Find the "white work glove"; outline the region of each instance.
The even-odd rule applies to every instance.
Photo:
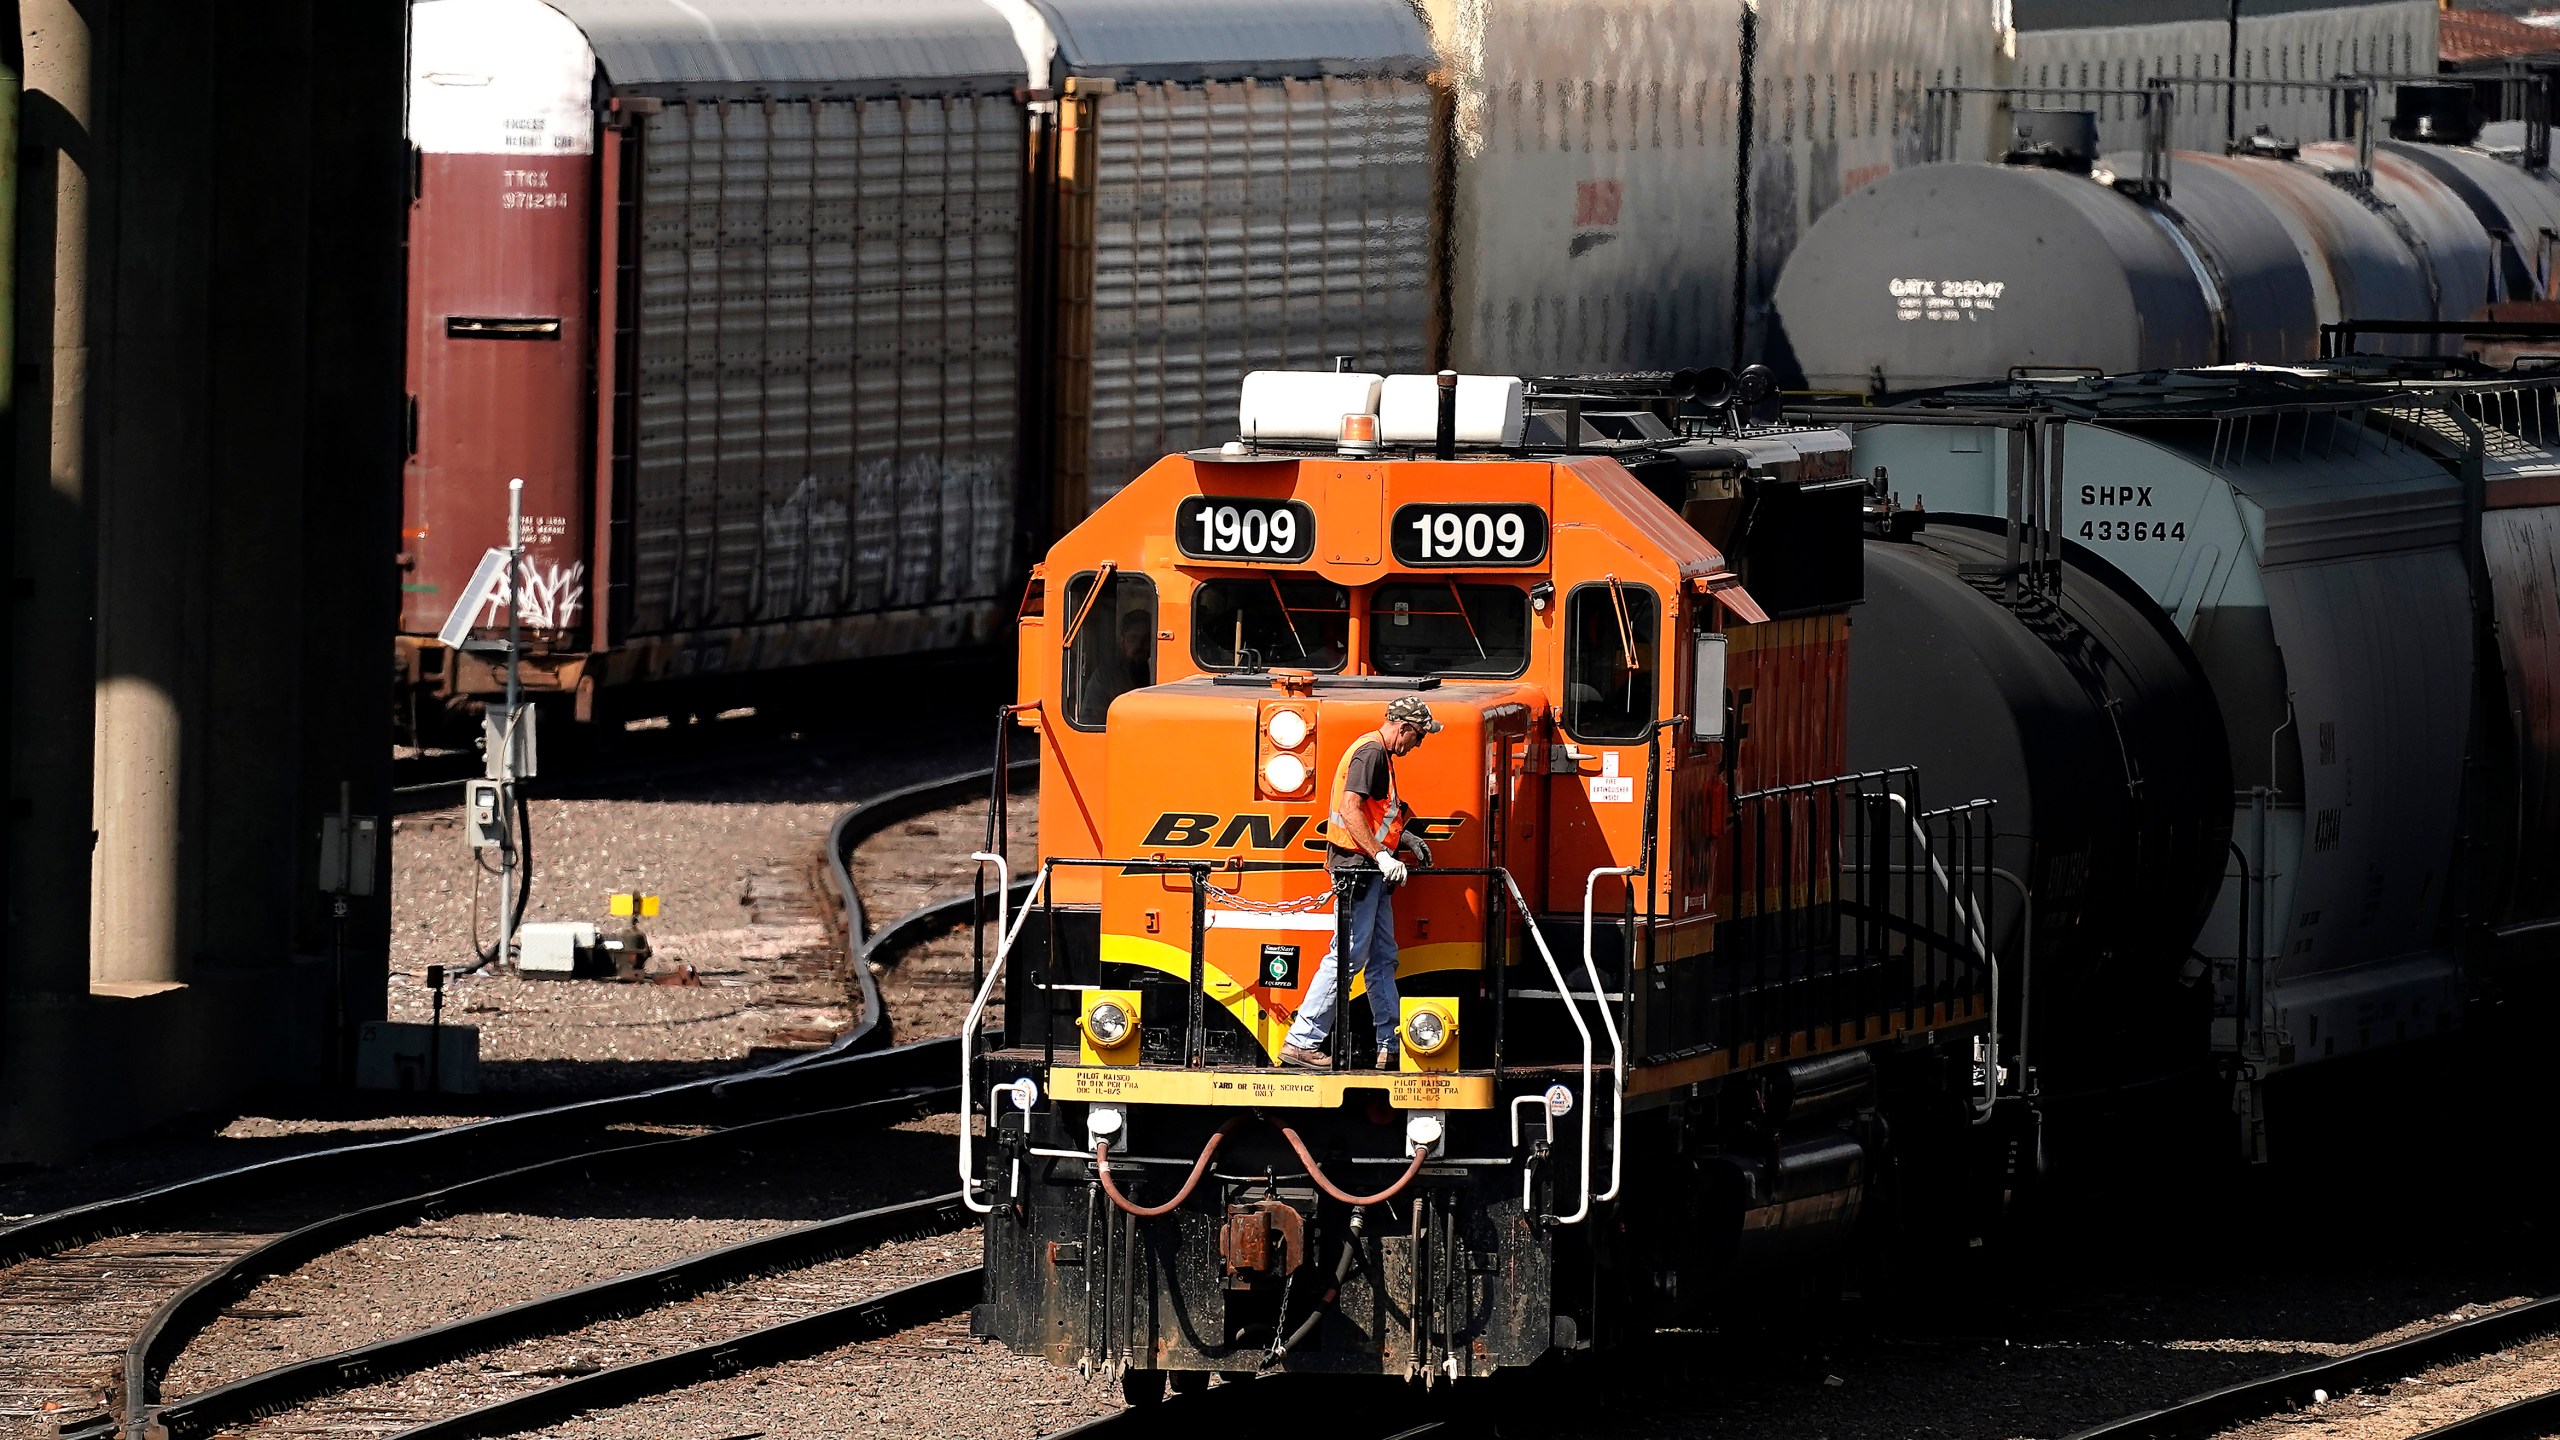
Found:
[[[1401,886],[1408,878],[1409,870],[1406,864],[1393,853],[1385,853],[1377,857],[1378,868],[1382,876],[1390,886]]]

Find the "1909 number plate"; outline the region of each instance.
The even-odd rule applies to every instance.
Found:
[[[1531,566],[1544,560],[1547,550],[1547,516],[1541,507],[1529,504],[1410,504],[1398,507],[1391,529],[1391,545],[1395,561],[1405,566]]]
[[[1182,498],[1177,507],[1175,538],[1179,552],[1190,559],[1263,560],[1286,563],[1304,562],[1313,554],[1315,521],[1312,509],[1302,501],[1261,498],[1195,495]]]

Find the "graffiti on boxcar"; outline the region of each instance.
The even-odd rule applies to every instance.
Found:
[[[523,625],[536,630],[563,630],[576,623],[584,600],[586,566],[583,560],[564,565],[528,560],[521,578],[517,598]],[[506,623],[507,597],[503,586],[498,586],[487,597],[477,624],[489,627]]]

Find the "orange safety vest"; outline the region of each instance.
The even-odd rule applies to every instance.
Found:
[[[1407,813],[1397,794],[1392,755],[1382,757],[1387,765],[1387,793],[1384,797],[1351,796],[1384,854],[1393,854],[1397,847],[1406,824]],[[1325,829],[1328,838],[1338,848],[1349,850],[1348,837],[1335,833],[1336,829],[1331,823],[1332,815],[1343,808],[1353,762],[1365,745],[1384,745],[1373,731],[1353,744],[1340,760],[1331,790],[1332,811],[1328,812]]]

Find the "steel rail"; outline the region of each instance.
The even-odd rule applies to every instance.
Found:
[[[2412,1440],[2535,1440],[2560,1432],[2560,1389],[2526,1397],[2419,1433]]]
[[[2535,1335],[2560,1328],[2560,1296],[2551,1296],[2249,1381],[2234,1384],[2074,1432],[2064,1440],[2155,1440],[2208,1434],[2310,1404],[2316,1389],[2337,1395],[2453,1361],[2493,1352]],[[2465,1440],[2509,1432],[2485,1428],[2459,1432]],[[2543,1415],[2560,1414],[2560,1396],[2537,1397],[2550,1403]],[[2457,1434],[2450,1428],[2428,1434]],[[2472,1419],[2485,1421],[2495,1410]]]
[[[669,1102],[709,1101],[713,1082],[698,1080],[402,1136],[281,1157],[52,1212],[0,1230],[0,1267],[168,1222],[194,1224],[215,1204],[277,1193],[288,1187],[336,1178],[340,1172],[373,1172],[389,1165],[470,1157],[474,1149],[494,1142],[596,1136],[613,1124],[628,1121],[742,1121],[760,1112],[742,1105],[729,1115],[706,1103],[697,1110]],[[843,1059],[826,1075],[841,1084],[837,1094],[936,1083],[949,1067],[948,1055],[957,1042],[945,1037]],[[807,1082],[764,1097],[776,1102],[828,1093],[812,1075]]]
[[[388,1440],[461,1440],[506,1435],[553,1424],[586,1411],[626,1404],[741,1371],[768,1367],[821,1353],[855,1341],[879,1338],[913,1325],[958,1314],[976,1302],[981,1290],[983,1267],[974,1266],[795,1319],[652,1358],[626,1363],[399,1432]]]
[[[220,1311],[269,1276],[285,1273],[348,1243],[406,1225],[461,1212],[522,1187],[566,1175],[665,1160],[682,1151],[715,1151],[782,1136],[795,1129],[844,1127],[909,1119],[927,1106],[948,1103],[948,1092],[926,1088],[857,1104],[778,1117],[694,1135],[662,1138],[554,1158],[334,1215],[268,1241],[201,1276],[159,1306],[127,1346],[124,1370],[125,1430],[140,1440],[147,1434],[161,1380],[177,1354],[218,1317]]]
[[[869,964],[874,952],[911,942],[906,938],[892,943],[889,932],[899,929],[912,938],[911,921],[941,907],[932,905],[894,920],[876,936],[851,875],[851,858],[860,844],[895,823],[968,801],[987,790],[994,781],[994,767],[985,767],[890,791],[842,811],[830,827],[826,850],[845,916],[850,977],[861,998],[864,1018],[822,1050],[788,1058],[747,1074],[723,1077],[711,1085],[715,1093],[726,1098],[742,1081],[801,1070],[891,1042],[891,1024]],[[1008,791],[1038,779],[1038,760],[1014,761],[1008,768]]]
[[[947,1072],[949,1038],[891,1047],[885,1013],[866,961],[884,947],[866,947],[867,922],[847,864],[852,849],[894,823],[971,798],[993,782],[992,767],[893,790],[846,808],[829,830],[831,865],[846,907],[850,969],[864,1003],[864,1019],[824,1050],[793,1056],[745,1072],[712,1076],[416,1133],[280,1157],[59,1210],[0,1229],[0,1268],[176,1219],[194,1221],[211,1205],[331,1178],[339,1171],[372,1171],[388,1164],[442,1159],[497,1140],[531,1140],[596,1132],[623,1120],[722,1119],[721,1112],[747,1098],[783,1105],[827,1088],[821,1074],[857,1093],[878,1071],[923,1077]],[[1013,765],[1010,786],[1036,776],[1036,760]],[[903,916],[882,929],[908,938],[918,933]]]
[[[968,1228],[974,1220],[953,1194],[878,1208],[679,1258],[657,1267],[612,1277],[406,1334],[267,1369],[152,1410],[149,1428],[166,1440],[190,1440],[335,1393],[381,1382],[529,1338],[564,1333],[605,1320],[638,1314],[760,1276],[804,1269],[880,1245]]]

